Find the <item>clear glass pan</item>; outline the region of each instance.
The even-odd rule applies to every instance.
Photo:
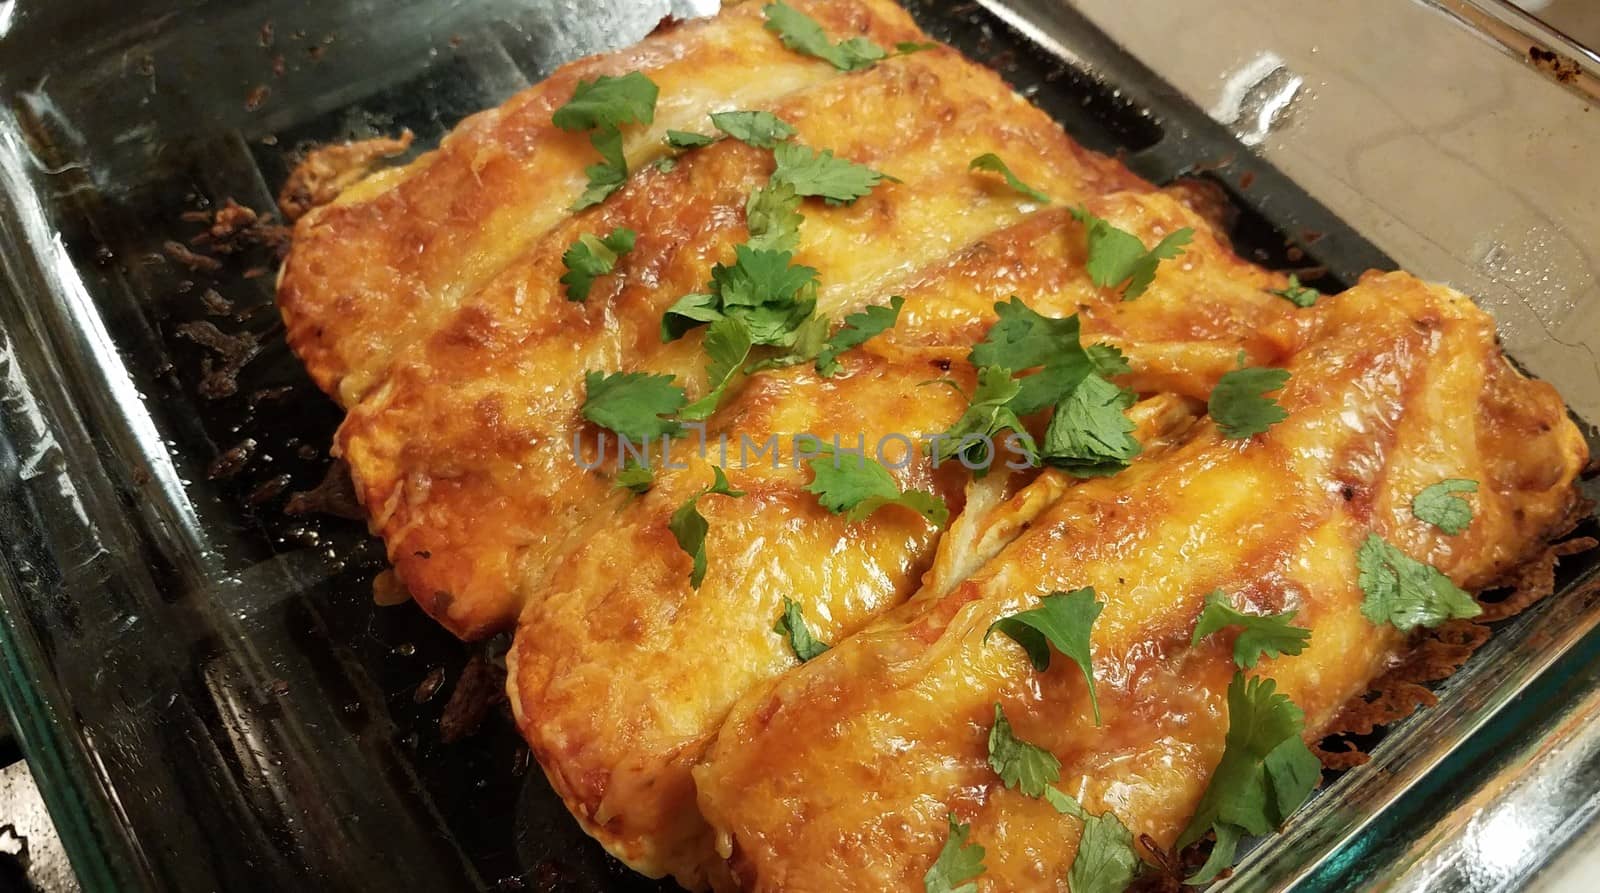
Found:
[[[0,0],[0,661],[0,690],[86,890],[477,889],[649,890],[579,834],[494,706],[478,734],[445,742],[439,718],[470,653],[412,609],[375,607],[370,584],[383,562],[361,523],[284,514],[285,498],[320,481],[337,415],[284,348],[272,302],[270,253],[247,253],[210,272],[173,262],[163,244],[199,232],[182,214],[230,199],[267,209],[298,148],[317,141],[413,129],[420,151],[470,112],[496,103],[574,57],[635,42],[663,16],[704,14],[710,0],[145,0]],[[1199,173],[1228,188],[1241,211],[1237,243],[1270,264],[1288,265],[1292,241],[1337,284],[1372,266],[1400,266],[1473,292],[1498,318],[1510,354],[1561,389],[1580,418],[1600,419],[1600,295],[1593,234],[1600,231],[1596,60],[1508,6],[1470,0],[1275,0],[987,0],[981,3],[922,1],[912,7],[935,33],[997,67],[1080,138],[1158,180]],[[1278,835],[1252,850],[1230,889],[1512,889],[1573,862],[1561,853],[1600,805],[1600,573],[1577,560],[1563,569],[1560,592],[1510,623],[1439,692],[1441,703],[1390,731],[1368,765],[1340,776]],[[207,374],[231,358],[243,361],[230,394]]]

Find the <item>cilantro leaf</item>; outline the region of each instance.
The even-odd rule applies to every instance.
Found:
[[[997,322],[968,356],[975,365],[1000,366],[1014,371],[1042,366],[1035,374],[1020,379],[1018,395],[1010,401],[1009,408],[1019,416],[1026,416],[1058,403],[1069,396],[1092,371],[1107,376],[1131,372],[1119,350],[1104,344],[1081,346],[1080,325],[1077,315],[1060,318],[1046,317],[1034,311],[1014,296],[1009,302],[996,303]]]
[[[1475,617],[1482,613],[1481,606],[1435,567],[1415,560],[1377,535],[1370,532],[1357,552],[1358,582],[1364,594],[1362,613],[1372,623],[1380,625],[1387,622],[1402,632],[1409,632],[1419,626],[1435,627],[1449,620]]]
[[[1047,786],[1059,780],[1061,762],[1048,750],[1016,738],[1000,703],[994,704],[994,720],[988,741],[988,762],[1007,789],[1015,789],[1027,796],[1037,798],[1043,796]]]
[[[692,567],[689,579],[692,587],[698,590],[707,571],[707,559],[705,540],[709,530],[708,522],[698,509],[697,501],[707,495],[715,494],[733,497],[741,497],[745,495],[743,491],[732,489],[721,467],[713,466],[714,483],[689,498],[670,517],[668,526],[683,551],[692,557]]]
[[[904,41],[895,43],[895,55],[907,55],[919,52],[937,49],[940,45],[935,42],[919,42]]]
[[[1198,644],[1204,637],[1229,626],[1244,627],[1234,642],[1233,654],[1236,665],[1245,669],[1253,669],[1262,656],[1275,658],[1283,654],[1296,655],[1302,652],[1311,634],[1311,630],[1290,625],[1296,613],[1292,611],[1273,615],[1246,614],[1231,607],[1223,591],[1217,590],[1208,595],[1190,644]]]
[[[700,324],[728,317],[737,317],[747,326],[752,344],[791,347],[801,337],[815,307],[817,282],[815,268],[790,263],[791,253],[742,244],[735,246],[735,262],[713,266],[708,292],[685,295],[667,309],[662,319],[661,332],[663,341],[673,341]]]
[[[789,252],[754,248],[739,244],[735,247],[736,259],[732,266],[720,264],[713,268],[711,290],[720,299],[722,314],[741,317],[749,328],[753,344],[788,346],[794,344],[796,331],[811,315],[816,303],[817,272],[813,267],[790,264],[792,256]]]
[[[1291,273],[1286,289],[1269,289],[1268,293],[1281,297],[1301,308],[1308,308],[1313,306],[1322,295],[1317,289],[1303,286],[1295,275]]]
[[[844,514],[849,522],[860,521],[886,505],[899,505],[921,514],[931,524],[941,528],[948,519],[948,508],[940,498],[927,491],[915,490],[902,492],[892,475],[879,462],[860,454],[852,454],[848,459],[830,445],[820,445],[820,454],[806,460],[815,477],[806,490],[817,495],[819,504],[833,514]]]
[[[937,462],[963,454],[970,465],[985,469],[991,457],[979,454],[988,449],[983,438],[991,439],[1006,428],[1018,433],[1029,445],[1030,461],[1038,461],[1025,427],[1009,404],[1020,392],[1020,385],[1006,368],[987,366],[978,369],[978,385],[963,416],[932,445],[932,454]]]
[[[753,191],[746,203],[747,226],[750,236],[748,243],[752,249],[779,251],[792,251],[798,246],[800,225],[804,218],[798,211],[802,200],[789,183],[773,182]]]
[[[659,90],[644,73],[631,72],[619,77],[601,75],[594,81],[579,81],[570,100],[553,114],[552,123],[564,131],[582,131],[633,123],[652,124]]]
[[[668,173],[675,169],[678,163],[678,159],[673,156],[666,156],[656,160],[653,165],[656,170],[664,173]]]
[[[601,154],[601,163],[586,167],[585,172],[588,179],[587,187],[570,209],[576,211],[598,204],[626,183],[628,175],[621,134],[615,126],[606,125],[597,129],[590,136],[591,145]]]
[[[837,356],[846,350],[856,347],[893,326],[904,303],[903,296],[891,296],[889,306],[874,305],[846,316],[842,328],[828,338],[816,357],[816,367],[819,374],[825,377],[836,375],[839,367]]]
[[[658,93],[656,85],[642,73],[632,72],[619,77],[601,76],[592,82],[580,80],[571,99],[553,114],[552,123],[563,130],[572,131],[591,130],[590,142],[601,155],[602,163],[587,167],[588,186],[572,208],[574,212],[598,204],[626,182],[627,168],[622,148],[621,125],[631,123],[652,124]]]
[[[667,309],[663,316],[661,327],[661,339],[664,343],[676,340],[692,329],[704,324],[723,318],[716,295],[708,293],[692,293],[682,297]]]
[[[829,326],[829,320],[825,317],[813,315],[802,322],[794,329],[791,335],[793,342],[784,353],[773,355],[747,366],[744,371],[749,375],[763,370],[789,366],[815,359],[823,347]]]
[[[598,238],[591,234],[584,233],[563,253],[562,260],[568,271],[559,280],[566,288],[567,300],[577,302],[585,301],[596,277],[612,272],[619,257],[631,251],[636,242],[636,232],[626,228],[617,228],[604,238]]]
[[[1435,526],[1448,535],[1456,535],[1465,530],[1472,520],[1473,511],[1470,503],[1463,498],[1452,494],[1462,492],[1476,492],[1479,487],[1478,482],[1468,479],[1446,479],[1421,490],[1412,501],[1412,510],[1415,517]]]
[[[1045,799],[1061,813],[1078,819],[1084,826],[1073,862],[1067,875],[1069,893],[1124,893],[1143,865],[1135,849],[1132,833],[1113,812],[1108,811],[1098,816],[1089,814],[1076,799],[1050,786],[1045,792]]]
[[[1060,404],[1072,395],[1093,371],[1093,365],[1083,350],[1062,353],[1057,359],[1030,374],[1017,379],[1019,388],[1017,396],[1010,401],[1009,408],[1020,417],[1029,415]]]
[[[740,110],[712,113],[709,118],[717,129],[734,138],[757,148],[772,149],[780,142],[792,138],[797,132],[793,126],[770,112],[757,110],[751,111]]]
[[[1106,476],[1127,467],[1128,462],[1142,451],[1142,446],[1130,434],[1136,427],[1124,411],[1134,403],[1134,395],[1093,372],[1085,375],[1058,406],[1047,427],[1040,453],[1042,462],[1062,468],[1077,477]]]
[[[834,44],[818,22],[784,2],[779,0],[762,8],[766,18],[766,29],[777,33],[784,46],[792,50],[824,60],[843,71],[853,71],[868,67],[887,55],[883,49],[865,38],[856,37]]]
[[[953,813],[947,815],[949,835],[935,861],[924,877],[924,893],[977,893],[978,886],[970,881],[984,873],[986,869],[982,862],[985,852],[982,846],[968,843],[970,825],[957,822]]]
[[[973,159],[969,165],[969,170],[981,170],[999,173],[1012,189],[1040,203],[1048,203],[1052,200],[1047,195],[1016,177],[1005,162],[993,153],[986,153]]]
[[[1068,593],[1054,592],[1041,598],[1040,607],[1016,613],[995,621],[984,634],[985,642],[997,629],[1022,647],[1036,670],[1042,672],[1050,666],[1052,648],[1076,663],[1085,677],[1097,725],[1101,722],[1091,659],[1090,636],[1092,626],[1104,607],[1104,603],[1097,600],[1093,587],[1085,587]]]
[[[712,269],[713,292],[721,299],[724,307],[739,306],[751,307],[791,301],[800,290],[815,283],[817,271],[811,267],[790,265],[792,255],[788,252],[752,248],[742,244],[735,246],[736,261],[731,265],[719,264]]]
[[[665,135],[665,141],[672,148],[683,150],[705,147],[715,142],[716,138],[711,136],[697,133],[668,129]]]
[[[617,372],[608,374],[598,371],[588,371],[585,378],[586,395],[582,410],[583,417],[631,441],[641,443],[653,437],[677,436],[683,429],[677,421],[665,417],[675,414],[683,407],[686,398],[683,389],[674,385],[672,375],[655,375],[639,372]]]
[[[1131,300],[1142,294],[1154,280],[1160,261],[1179,256],[1193,237],[1193,230],[1185,226],[1164,237],[1154,248],[1147,250],[1138,236],[1117,227],[1080,207],[1070,213],[1086,227],[1088,244],[1086,268],[1094,285],[1101,287],[1120,286],[1123,300]]]
[[[613,486],[618,489],[626,489],[637,495],[648,491],[654,482],[654,473],[650,467],[641,464],[630,458],[625,461],[623,466],[614,477]]]
[[[1007,302],[999,302],[994,305],[998,320],[969,354],[970,361],[977,366],[995,366],[1017,371],[1058,361],[1065,355],[1080,352],[1080,322],[1076,315],[1060,318],[1042,316],[1014,296]]]
[[[829,649],[830,645],[815,638],[806,624],[800,604],[787,597],[783,597],[783,613],[773,627],[773,632],[787,638],[790,646],[798,660],[803,663],[815,658]]]
[[[1301,738],[1304,727],[1304,714],[1287,696],[1276,693],[1273,679],[1248,678],[1239,670],[1228,688],[1229,724],[1224,751],[1196,811],[1174,846],[1180,850],[1201,838],[1207,830],[1215,830],[1218,840],[1207,863],[1186,884],[1206,883],[1231,864],[1240,838],[1247,834],[1259,835],[1273,832],[1310,793],[1320,776],[1320,764]]]
[[[694,421],[704,420],[713,414],[734,377],[748,357],[752,345],[749,330],[738,317],[726,317],[712,323],[708,328],[703,343],[704,349],[710,360],[707,367],[708,392],[699,399],[685,406],[679,414],[682,418]]]
[[[1288,417],[1287,411],[1273,398],[1264,395],[1279,390],[1291,379],[1288,370],[1261,367],[1233,369],[1221,376],[1209,397],[1208,412],[1225,438],[1241,439],[1265,432],[1272,425],[1282,421]],[[1244,356],[1242,350],[1239,358],[1242,365]]]
[[[1133,371],[1125,356],[1119,349],[1112,345],[1103,343],[1088,345],[1084,349],[1096,371],[1103,376],[1109,377],[1117,375],[1129,374]]]
[[[829,205],[848,204],[867,194],[887,176],[866,166],[835,156],[832,150],[824,149],[820,153],[798,143],[784,142],[776,145],[774,149],[776,168],[771,178],[773,182],[789,183],[799,195],[823,197]]]

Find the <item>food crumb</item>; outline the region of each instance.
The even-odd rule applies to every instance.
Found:
[[[163,243],[163,250],[166,257],[172,261],[193,271],[210,273],[215,272],[221,268],[221,262],[213,258],[198,254],[182,243],[173,240],[169,240]]]
[[[252,438],[247,438],[220,454],[208,467],[208,478],[212,480],[222,480],[234,477],[247,465],[257,446],[257,441]]]
[[[265,84],[257,84],[250,92],[247,96],[245,102],[245,110],[252,112],[258,110],[270,95],[271,90],[269,86]]]
[[[260,352],[260,344],[254,336],[247,332],[231,335],[224,334],[210,321],[184,323],[176,329],[178,334],[213,351],[216,357],[206,357],[202,362],[201,370],[202,376],[198,389],[200,394],[207,399],[217,399],[237,393],[237,376],[244,366]]]
[[[247,503],[252,506],[258,506],[271,501],[281,494],[287,487],[292,480],[288,474],[280,474],[266,480],[253,489],[246,498]]]
[[[468,661],[450,696],[440,719],[440,738],[445,743],[452,743],[476,732],[494,705],[505,697],[504,672],[496,669],[481,653],[475,653]]]
[[[207,314],[214,316],[227,316],[233,312],[234,305],[214,289],[208,288],[202,294],[201,299]]]
[[[433,699],[442,687],[445,677],[444,667],[440,666],[429,671],[419,684],[413,695],[413,701],[417,704],[423,704]]]

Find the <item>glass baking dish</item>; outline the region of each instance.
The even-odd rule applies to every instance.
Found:
[[[268,246],[250,247],[213,270],[174,249],[204,229],[193,213],[233,200],[266,210],[298,151],[323,140],[414,131],[419,152],[466,115],[542,78],[563,61],[637,41],[663,17],[706,14],[713,0],[385,0],[0,1],[0,639],[0,690],[86,890],[472,889],[669,890],[629,874],[580,834],[529,759],[501,706],[457,683],[492,666],[503,643],[464,647],[412,609],[373,604],[383,555],[358,521],[286,511],[292,492],[314,490],[329,465],[325,449],[339,416],[285,349],[272,300],[274,260]],[[921,1],[911,8],[933,33],[994,66],[1083,141],[1159,181],[1199,175],[1228,190],[1240,213],[1234,235],[1241,250],[1335,288],[1370,267],[1399,267],[1464,288],[1496,314],[1510,355],[1559,387],[1580,419],[1600,420],[1600,294],[1592,234],[1600,231],[1596,58],[1511,8],[1487,1],[1303,0],[990,0],[986,3]],[[1464,669],[1436,689],[1441,702],[1388,731],[1366,765],[1337,776],[1277,835],[1251,850],[1228,889],[1513,889],[1570,869],[1600,793],[1600,572],[1580,555],[1560,568],[1558,592],[1502,627]]]

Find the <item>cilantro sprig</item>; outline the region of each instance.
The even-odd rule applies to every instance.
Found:
[[[1040,203],[1049,203],[1051,200],[1049,196],[1019,179],[999,156],[993,153],[986,153],[973,159],[969,165],[969,170],[981,170],[1000,174],[1012,189]]]
[[[817,270],[808,266],[792,264],[790,252],[737,245],[733,264],[718,264],[713,268],[708,292],[691,294],[680,299],[668,309],[662,320],[662,341],[674,341],[696,326],[726,317],[737,317],[747,326],[752,344],[790,346],[795,343],[797,330],[812,314],[816,302]]]
[[[693,421],[708,419],[715,411],[751,351],[752,343],[750,331],[739,317],[724,317],[711,323],[704,338],[703,347],[708,356],[707,377],[709,388],[707,393],[681,410],[679,417]]]
[[[1000,703],[994,704],[994,719],[988,742],[988,762],[1006,788],[1018,790],[1026,796],[1037,798],[1044,796],[1047,787],[1059,780],[1060,761],[1048,750],[1017,738]]]
[[[988,741],[988,762],[1006,788],[1017,790],[1026,796],[1044,799],[1061,813],[1077,819],[1084,825],[1077,852],[1068,874],[1068,885],[1072,893],[1123,893],[1143,865],[1134,846],[1132,834],[1113,813],[1107,812],[1098,816],[1088,813],[1077,800],[1053,786],[1060,780],[1060,762],[1051,752],[1017,737],[1000,704],[996,702],[993,723]]]
[[[1011,404],[1021,390],[1021,386],[1008,370],[997,366],[987,366],[979,368],[977,385],[962,416],[930,446],[936,463],[961,455],[970,467],[984,471],[993,458],[986,444],[1002,431],[1009,430],[1016,432],[1031,464],[1037,464],[1037,452],[1024,426]]]
[[[1265,395],[1282,389],[1292,376],[1289,370],[1259,367],[1233,369],[1221,376],[1208,398],[1208,412],[1225,438],[1242,439],[1265,432],[1273,425],[1287,418],[1288,414],[1276,399]],[[1240,366],[1245,361],[1242,350],[1239,355]]]
[[[934,453],[940,460],[960,452],[962,440],[977,435],[990,438],[1007,427],[1024,436],[1029,461],[1054,465],[1080,478],[1116,473],[1141,452],[1141,445],[1130,434],[1136,428],[1124,412],[1134,402],[1132,393],[1114,384],[1106,377],[1130,371],[1121,353],[1106,345],[1081,345],[1079,320],[1075,315],[1059,319],[1042,316],[1014,297],[1008,302],[996,303],[997,322],[969,355],[969,360],[980,367],[978,392],[972,398],[968,411],[943,437],[952,439]],[[1055,406],[1041,445],[1033,444],[1019,418]],[[978,465],[986,458],[968,454],[968,465]],[[1013,379],[1012,372],[1032,368],[1036,371]],[[975,452],[984,445],[973,440],[966,449]]]
[[[642,72],[631,72],[617,77],[603,75],[592,81],[579,81],[570,100],[553,114],[552,123],[558,128],[568,131],[584,131],[633,123],[652,124],[659,90],[657,86]]]
[[[1286,287],[1282,289],[1267,289],[1268,293],[1284,298],[1300,308],[1308,308],[1313,306],[1322,295],[1317,289],[1302,285],[1295,274],[1291,274]]]
[[[1253,669],[1261,657],[1275,658],[1283,654],[1297,655],[1302,652],[1311,635],[1311,630],[1290,624],[1297,613],[1293,611],[1270,615],[1248,614],[1237,610],[1228,604],[1227,597],[1220,589],[1208,594],[1191,641],[1196,646],[1204,637],[1230,626],[1242,627],[1234,643],[1233,655],[1236,665],[1245,669]]]
[[[891,297],[888,306],[874,305],[846,316],[840,329],[828,337],[816,357],[816,368],[819,374],[825,377],[833,377],[839,370],[838,355],[862,344],[894,326],[904,302],[904,297],[896,295]]]
[[[1364,594],[1362,613],[1371,622],[1379,625],[1388,623],[1402,632],[1409,632],[1419,626],[1434,627],[1450,620],[1476,617],[1482,613],[1481,605],[1434,566],[1415,560],[1374,533],[1369,533],[1357,551],[1358,583]]]
[[[830,646],[815,637],[806,623],[802,608],[799,603],[785,596],[783,600],[783,610],[772,631],[786,638],[792,651],[800,662],[804,663],[827,651]]]
[[[1090,586],[1067,593],[1054,592],[1043,597],[1039,607],[1019,612],[996,620],[985,633],[985,642],[996,631],[1001,632],[1022,647],[1036,671],[1043,672],[1050,666],[1052,649],[1076,663],[1084,675],[1097,726],[1101,722],[1090,648],[1092,626],[1104,608],[1104,603],[1097,600],[1095,590]]]
[[[613,486],[618,489],[625,489],[636,495],[641,495],[650,489],[654,482],[654,474],[651,468],[630,457],[624,461],[623,466],[616,474],[613,481]]]
[[[986,871],[983,861],[985,853],[984,847],[968,842],[971,825],[958,822],[953,813],[947,815],[949,832],[947,839],[936,859],[924,877],[924,893],[977,893],[977,885],[971,881]]]
[[[1080,321],[1076,315],[1060,318],[1046,317],[1030,308],[1015,295],[1008,301],[994,304],[997,321],[969,354],[969,360],[976,366],[995,366],[1014,371],[1064,362],[1078,362],[1079,358]]]
[[[829,206],[849,204],[866,195],[888,176],[867,166],[836,156],[831,149],[815,150],[799,143],[780,142],[773,149],[776,166],[771,181],[790,184],[798,195],[823,198]]]
[[[798,132],[792,125],[770,112],[757,110],[738,110],[710,114],[710,119],[714,127],[733,138],[758,148],[773,149],[779,143],[795,136]]]
[[[714,482],[687,499],[669,518],[668,527],[682,550],[692,558],[692,565],[689,577],[692,588],[699,589],[707,571],[707,555],[705,543],[710,524],[698,508],[698,500],[712,494],[737,498],[745,495],[744,491],[733,489],[721,467],[713,466]]]
[[[623,140],[619,128],[608,126],[592,131],[590,138],[591,144],[601,156],[601,162],[585,168],[587,183],[585,190],[571,207],[574,212],[599,204],[626,183],[628,172],[623,150]]]
[[[1117,386],[1098,374],[1092,372],[1085,375],[1058,404],[1045,433],[1040,456],[1046,464],[1059,467],[1079,478],[1106,476],[1121,470],[1142,451],[1141,444],[1131,436],[1136,426],[1124,412],[1135,403],[1132,392]]]
[[[1238,843],[1245,836],[1274,832],[1306,798],[1320,779],[1321,764],[1303,742],[1304,714],[1287,696],[1276,692],[1276,684],[1272,679],[1248,678],[1240,671],[1235,674],[1228,688],[1229,724],[1224,751],[1193,817],[1175,842],[1178,851],[1200,839],[1208,830],[1215,831],[1216,843],[1206,863],[1185,883],[1200,884],[1209,882],[1233,863]]]
[[[566,287],[567,300],[581,303],[586,300],[596,278],[612,272],[619,258],[633,249],[637,236],[633,230],[619,227],[603,238],[585,232],[563,253],[562,261],[568,272],[558,280]]]
[[[716,138],[705,134],[669,129],[665,135],[665,141],[670,148],[685,150],[706,147],[716,142]]]
[[[897,505],[915,512],[937,527],[942,527],[948,520],[948,509],[944,501],[931,492],[920,490],[902,491],[889,471],[876,461],[859,453],[845,455],[828,444],[819,444],[819,455],[808,458],[807,463],[813,474],[813,480],[806,490],[817,495],[819,504],[834,514],[843,514],[848,521],[861,521],[885,506]]]
[[[1418,519],[1433,525],[1446,534],[1454,536],[1459,534],[1469,526],[1473,516],[1472,504],[1464,498],[1453,494],[1477,492],[1480,486],[1476,480],[1452,478],[1443,480],[1425,488],[1416,495],[1412,502],[1412,513]]]
[[[887,51],[865,37],[855,37],[836,43],[831,40],[818,22],[781,0],[762,7],[766,20],[765,28],[777,34],[786,48],[827,61],[839,70],[848,72],[866,68],[887,57]]]
[[[1147,250],[1137,235],[1121,229],[1081,207],[1071,210],[1075,219],[1085,226],[1087,234],[1087,255],[1086,268],[1094,285],[1101,287],[1119,287],[1123,300],[1131,300],[1144,293],[1153,282],[1160,262],[1180,256],[1185,245],[1192,241],[1194,230],[1186,226],[1169,234],[1154,247]]]
[[[1046,790],[1046,799],[1060,812],[1078,819],[1084,825],[1075,856],[1067,877],[1070,893],[1124,893],[1144,865],[1135,848],[1132,833],[1115,814],[1108,811],[1100,815],[1089,814],[1076,799],[1052,787]]]
[[[676,436],[682,432],[682,426],[673,418],[685,404],[687,398],[682,388],[675,385],[672,376],[632,372],[605,373],[600,371],[588,371],[585,377],[586,396],[581,411],[584,418],[633,442],[642,443],[652,438]]]
[[[798,246],[800,224],[804,221],[799,209],[802,199],[787,182],[771,182],[764,186],[752,191],[746,203],[746,216],[749,238],[747,243],[752,249],[778,251],[794,251]]]
[[[821,59],[846,72],[864,69],[892,55],[905,55],[938,48],[939,43],[904,41],[895,44],[895,53],[889,53],[868,38],[857,36],[835,43],[831,40],[818,22],[784,2],[778,0],[762,8],[767,20],[765,27],[778,35],[785,46],[795,51]]]
[[[601,163],[586,167],[587,187],[572,209],[576,211],[598,204],[626,182],[627,172],[620,127],[629,123],[652,124],[659,91],[657,86],[643,73],[631,72],[619,77],[602,75],[593,81],[579,81],[570,100],[552,115],[552,124],[569,132],[590,131],[591,144],[601,156]]]

